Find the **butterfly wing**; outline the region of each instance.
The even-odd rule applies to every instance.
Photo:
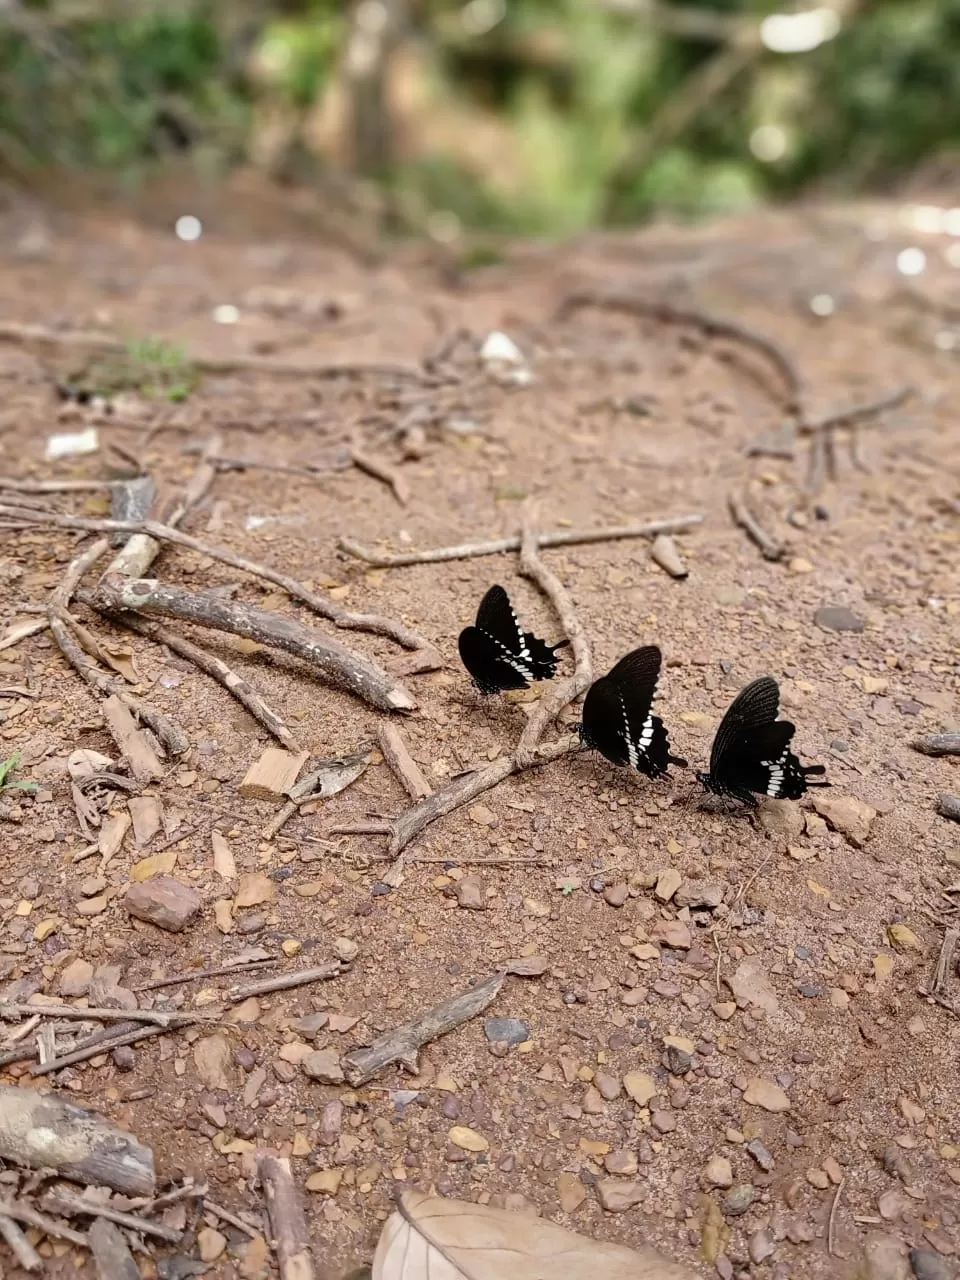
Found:
[[[458,646],[461,659],[478,689],[485,694],[493,694],[504,690],[529,688],[528,680],[516,660],[512,660],[504,648],[489,636],[487,632],[477,627],[467,627],[458,636]]]
[[[481,601],[477,611],[476,626],[485,632],[514,656],[527,658],[527,647],[524,636],[506,590],[497,583],[488,590]]]
[[[556,650],[565,647],[569,642],[565,640],[556,645],[552,646],[532,633],[526,631],[523,635],[523,640],[529,656],[529,663],[533,680],[551,679],[555,675],[559,660],[556,655]]]
[[[625,655],[610,672],[591,688],[584,703],[584,741],[616,764],[632,767],[654,778],[665,774],[669,763],[686,763],[670,754],[668,737],[662,720],[651,711],[663,658],[657,646],[643,646]]]
[[[746,739],[752,731],[775,722],[779,711],[779,687],[772,677],[764,676],[750,683],[738,694],[723,717],[714,739],[710,762],[710,775],[721,787],[732,780],[730,774],[735,768]]]

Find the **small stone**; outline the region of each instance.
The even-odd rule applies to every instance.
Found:
[[[757,1106],[770,1112],[784,1112],[790,1109],[791,1104],[788,1095],[780,1086],[764,1079],[755,1077],[750,1079],[744,1092],[744,1101],[750,1105]]]
[[[308,1039],[314,1038],[326,1025],[329,1015],[326,1011],[318,1011],[298,1019],[291,1024],[294,1031]]]
[[[804,816],[797,802],[793,800],[766,797],[761,802],[756,814],[760,827],[770,834],[780,837],[793,844],[804,832]]]
[[[869,835],[872,824],[877,816],[877,811],[869,805],[853,796],[845,795],[826,795],[817,793],[812,796],[813,808],[835,830],[841,833],[856,847],[862,847]]]
[[[486,1019],[484,1025],[484,1031],[487,1040],[492,1043],[498,1042],[510,1045],[517,1045],[530,1039],[530,1025],[518,1019],[493,1017]]]
[[[333,1196],[337,1194],[344,1176],[345,1170],[341,1168],[318,1171],[309,1175],[305,1182],[306,1190]]]
[[[776,1243],[770,1228],[762,1228],[753,1233],[750,1237],[748,1243],[748,1251],[751,1261],[756,1264],[760,1264],[773,1254],[776,1248]]]
[[[482,1153],[489,1150],[489,1142],[482,1134],[471,1128],[464,1126],[455,1126],[450,1129],[448,1136],[450,1141],[454,1146],[472,1153]]]
[[[359,946],[354,940],[346,937],[338,937],[334,939],[332,947],[334,953],[337,958],[344,963],[351,963],[357,956],[359,952]]]
[[[670,1133],[676,1130],[677,1126],[677,1119],[672,1111],[662,1110],[654,1110],[651,1114],[651,1124],[659,1133],[664,1134]]]
[[[584,1094],[582,1109],[586,1115],[601,1115],[606,1113],[606,1105],[598,1090],[593,1085],[589,1085]]]
[[[481,804],[478,804],[471,807],[468,811],[468,815],[475,824],[486,827],[494,826],[497,822],[497,817],[495,813],[486,806]]]
[[[608,1153],[604,1158],[604,1167],[609,1174],[621,1177],[633,1177],[638,1171],[638,1158],[634,1151],[627,1149],[621,1149]]]
[[[621,908],[627,902],[629,895],[629,886],[623,882],[609,886],[604,890],[603,897],[607,904],[615,908]]]
[[[214,1034],[197,1041],[193,1047],[193,1057],[200,1081],[207,1088],[213,1090],[230,1090],[234,1085],[235,1073],[230,1044],[226,1037],[220,1034]]]
[[[550,962],[546,957],[538,955],[520,957],[507,961],[505,965],[506,972],[515,976],[534,977],[540,976],[546,972],[550,966]]]
[[[718,1154],[711,1157],[704,1169],[704,1179],[708,1185],[720,1188],[730,1188],[733,1184],[733,1174],[731,1162],[727,1157]]]
[[[565,1172],[560,1174],[557,1180],[557,1186],[560,1208],[565,1214],[573,1214],[581,1206],[588,1196],[588,1191],[579,1178],[573,1173]]]
[[[729,1021],[736,1012],[737,1004],[731,1000],[726,1002],[715,1002],[711,1005],[711,1009],[717,1017],[723,1021]]]
[[[111,1056],[114,1064],[117,1070],[125,1072],[133,1070],[136,1064],[136,1055],[132,1046],[128,1045],[119,1045],[113,1049]]]
[[[479,877],[467,876],[455,884],[455,893],[458,904],[461,908],[469,910],[483,910],[487,907],[485,892],[483,884]]]
[[[629,1072],[624,1076],[623,1085],[630,1098],[640,1107],[645,1107],[658,1092],[658,1087],[652,1076],[646,1073],[638,1072]]]
[[[275,898],[277,889],[275,882],[263,873],[249,873],[240,877],[238,889],[234,902],[235,909],[245,909],[271,901]]]
[[[906,1203],[904,1195],[899,1189],[891,1188],[884,1192],[878,1197],[877,1206],[879,1214],[884,1221],[895,1222],[900,1218]]]
[[[775,1014],[779,1007],[778,998],[759,960],[755,959],[748,959],[741,962],[733,974],[726,981],[737,1001],[763,1009],[767,1014]]]
[[[669,902],[682,884],[682,876],[675,868],[665,868],[659,872],[653,894],[663,903]]]
[[[679,907],[687,906],[695,910],[699,909],[714,910],[723,903],[724,895],[724,886],[721,882],[707,881],[691,881],[683,884],[674,895],[674,903]]]
[[[607,1072],[599,1070],[594,1077],[594,1083],[602,1098],[607,1101],[611,1101],[617,1098],[621,1091],[621,1082],[618,1077]]]
[[[729,1216],[739,1216],[747,1212],[756,1198],[756,1191],[752,1184],[738,1184],[729,1190],[724,1200],[724,1211]]]
[[[789,560],[787,568],[796,575],[805,575],[814,572],[814,565],[807,559],[800,557],[794,557]]]
[[[822,1162],[822,1166],[834,1186],[839,1186],[843,1179],[844,1175],[843,1170],[836,1159],[831,1156],[827,1156]]]
[[[602,1208],[610,1212],[621,1212],[631,1209],[645,1198],[648,1192],[646,1183],[642,1180],[626,1181],[616,1178],[602,1178],[597,1181],[596,1186],[597,1195]]]
[[[65,967],[60,976],[59,989],[61,995],[65,998],[74,998],[86,995],[94,973],[93,965],[82,958],[78,957]]]
[[[858,1280],[910,1280],[910,1268],[902,1242],[897,1237],[875,1231],[868,1234],[863,1247],[863,1255]]]
[[[775,1166],[775,1162],[773,1156],[760,1139],[756,1138],[747,1143],[745,1149],[764,1172],[772,1172]]]
[[[280,1046],[277,1052],[279,1059],[291,1065],[298,1066],[302,1064],[315,1052],[307,1042],[295,1040]],[[335,1050],[326,1051],[335,1055]]]
[[[807,1171],[806,1175],[806,1179],[811,1185],[820,1190],[824,1190],[828,1188],[830,1184],[829,1176],[821,1169],[814,1168]]]
[[[129,885],[123,900],[124,907],[132,917],[151,923],[169,932],[181,932],[199,913],[202,903],[200,896],[193,888],[169,876],[158,876],[148,881]]]
[[[83,899],[77,903],[76,908],[77,914],[86,917],[91,917],[102,913],[108,907],[108,898],[104,895],[99,895],[95,897]]]
[[[219,1258],[226,1248],[228,1242],[226,1236],[211,1227],[202,1227],[197,1234],[197,1242],[199,1255],[202,1262],[209,1264]]]
[[[947,1258],[930,1250],[914,1248],[910,1250],[909,1259],[916,1280],[956,1280],[955,1264],[950,1262]]]
[[[657,943],[670,949],[689,950],[692,945],[692,937],[689,926],[679,919],[657,920],[650,931],[650,943]]]
[[[345,1079],[338,1054],[334,1049],[314,1050],[303,1058],[300,1064],[302,1070],[307,1077],[321,1083],[332,1084],[341,1084]]]
[[[910,951],[923,952],[924,948],[916,934],[908,927],[900,922],[888,926],[887,932],[890,944],[898,950],[903,952]]]
[[[825,605],[817,609],[814,615],[814,623],[823,629],[838,632],[847,632],[862,633],[865,628],[865,622],[846,606],[834,605]]]

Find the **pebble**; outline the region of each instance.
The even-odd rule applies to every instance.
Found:
[[[609,1174],[624,1177],[631,1177],[638,1172],[638,1160],[635,1152],[627,1149],[621,1149],[608,1153],[604,1158],[604,1167]]]
[[[677,1118],[672,1112],[660,1109],[651,1112],[651,1124],[660,1134],[667,1134],[676,1130],[677,1126]]]
[[[658,943],[670,949],[689,950],[692,944],[692,936],[689,927],[682,921],[678,919],[656,921],[650,932],[650,943]]]
[[[148,881],[131,884],[124,895],[123,904],[128,913],[135,918],[151,923],[169,932],[181,932],[199,913],[202,903],[200,896],[193,888],[171,877],[158,876]]]
[[[784,1112],[790,1109],[791,1104],[788,1096],[780,1086],[764,1079],[755,1077],[748,1081],[744,1094],[744,1101],[770,1112]]]
[[[609,906],[616,908],[621,908],[627,902],[629,895],[629,888],[626,883],[620,882],[606,888],[603,893],[604,899]]]
[[[829,795],[813,794],[812,801],[814,809],[835,830],[841,833],[857,848],[862,847],[869,835],[873,823],[877,815],[877,810],[855,797],[847,795]]]
[[[594,1083],[602,1098],[609,1102],[615,1099],[620,1095],[622,1086],[620,1079],[616,1076],[601,1070],[596,1073]]]
[[[454,1126],[448,1133],[449,1140],[457,1148],[474,1153],[482,1153],[489,1150],[489,1142],[484,1136],[472,1128],[464,1126]]]
[[[756,1198],[756,1191],[752,1184],[738,1184],[730,1189],[724,1199],[724,1206],[727,1216],[739,1216],[747,1212]]]
[[[760,962],[755,959],[749,959],[741,962],[727,982],[736,1000],[762,1009],[769,1014],[775,1014],[779,1008],[778,998]]]
[[[910,1267],[901,1242],[897,1237],[875,1231],[869,1233],[864,1243],[863,1258],[859,1273],[860,1280],[910,1280]]]
[[[352,939],[340,936],[334,939],[332,948],[335,955],[342,963],[351,963],[357,956],[359,952],[359,945]]]
[[[776,1244],[770,1228],[762,1228],[752,1234],[748,1242],[748,1250],[751,1261],[756,1264],[763,1262],[775,1252]]]
[[[666,868],[659,872],[654,890],[654,894],[661,902],[665,903],[669,901],[681,886],[682,880],[680,873],[673,868]]]
[[[321,1083],[334,1084],[342,1084],[345,1078],[337,1052],[333,1048],[311,1052],[302,1059],[301,1068],[306,1076]]]
[[[117,1070],[126,1072],[133,1070],[136,1064],[136,1056],[133,1047],[129,1045],[116,1046],[112,1053],[112,1059]]]
[[[613,1177],[600,1179],[596,1182],[596,1191],[601,1206],[609,1212],[622,1212],[632,1208],[646,1197],[648,1190],[646,1183],[642,1180],[628,1181]]]
[[[60,994],[65,998],[73,998],[82,996],[87,993],[94,971],[93,966],[85,959],[78,957],[68,964],[61,973],[59,986]]]
[[[687,906],[693,909],[714,910],[723,903],[725,888],[721,882],[693,881],[682,885],[674,895],[674,903],[679,906]]]
[[[530,1039],[531,1031],[529,1024],[517,1019],[497,1017],[485,1019],[484,1026],[485,1036],[490,1043],[501,1042],[510,1045],[517,1045]]]
[[[827,1174],[821,1169],[814,1168],[807,1171],[806,1176],[807,1181],[817,1189],[824,1190],[828,1188],[830,1184],[830,1180]]]
[[[760,1139],[756,1138],[748,1142],[745,1149],[764,1172],[772,1172],[775,1167],[775,1162],[773,1156]]]
[[[769,834],[779,836],[791,843],[796,841],[804,831],[804,815],[795,800],[780,800],[767,797],[761,803],[756,814],[760,827]]]
[[[204,1227],[197,1232],[197,1242],[200,1259],[205,1263],[211,1263],[221,1256],[227,1245],[227,1237],[212,1227]]]
[[[273,900],[276,895],[277,887],[274,881],[268,876],[262,873],[249,873],[241,876],[234,904],[237,909],[253,907]]]
[[[557,1180],[557,1190],[561,1210],[567,1214],[572,1214],[581,1206],[588,1196],[587,1189],[578,1177],[573,1173],[565,1172],[560,1174]]]
[[[230,1044],[226,1037],[220,1034],[214,1034],[197,1041],[193,1047],[193,1058],[201,1083],[208,1089],[221,1089],[228,1090],[233,1087],[235,1073],[234,1069]]]
[[[628,1072],[623,1078],[623,1085],[627,1093],[638,1106],[645,1107],[658,1092],[658,1086],[651,1075],[641,1072]]]
[[[910,1250],[909,1259],[916,1280],[956,1280],[955,1264],[950,1262],[946,1257],[929,1250],[915,1248]]]
[[[731,1161],[726,1157],[718,1154],[713,1156],[707,1163],[704,1169],[704,1179],[709,1185],[719,1188],[730,1188],[733,1183],[733,1175]]]
[[[823,629],[838,632],[847,632],[862,633],[865,628],[865,622],[846,606],[836,605],[823,605],[814,612],[814,623]]]
[[[485,910],[487,905],[484,886],[479,877],[468,876],[457,882],[455,889],[456,898],[459,906],[464,909],[471,910]]]

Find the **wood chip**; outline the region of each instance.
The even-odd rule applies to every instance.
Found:
[[[419,768],[411,756],[402,732],[396,725],[386,722],[381,725],[378,735],[379,746],[390,768],[410,796],[416,802],[432,794],[432,789]]]
[[[265,749],[259,760],[251,766],[240,785],[240,794],[247,799],[260,799],[276,801],[283,799],[294,785],[301,770],[309,755],[308,751],[294,753],[278,748],[270,747]]]
[[[103,702],[103,714],[108,727],[121,752],[126,759],[135,778],[141,783],[153,782],[163,777],[164,773],[162,763],[143,732],[139,729],[129,709],[115,693]]]

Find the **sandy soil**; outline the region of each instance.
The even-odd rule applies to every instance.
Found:
[[[513,535],[532,496],[543,528],[585,528],[700,512],[703,526],[676,537],[690,576],[674,581],[652,562],[645,539],[569,547],[543,553],[572,595],[601,672],[639,642],[664,649],[661,710],[677,752],[704,769],[715,724],[738,688],[760,673],[777,677],[803,759],[827,764],[831,789],[801,803],[747,818],[703,809],[690,771],[653,784],[583,754],[517,776],[425,830],[396,889],[384,888],[384,837],[325,835],[331,826],[398,814],[410,801],[379,756],[356,784],[262,839],[277,804],[241,797],[240,780],[271,740],[227,692],[178,656],[75,608],[98,636],[134,653],[141,694],[184,728],[191,746],[155,786],[164,825],[139,849],[131,833],[102,871],[78,826],[65,761],[79,747],[117,756],[101,707],[44,632],[0,652],[0,756],[24,753],[18,774],[41,790],[2,796],[0,968],[8,993],[62,995],[65,973],[127,989],[262,948],[286,971],[331,958],[336,937],[356,941],[358,957],[340,978],[249,1002],[224,1027],[173,1033],[56,1073],[51,1082],[152,1143],[163,1183],[192,1174],[235,1214],[263,1212],[253,1173],[258,1147],[290,1153],[306,1202],[317,1258],[335,1275],[368,1261],[397,1189],[409,1184],[541,1214],[593,1237],[658,1247],[699,1274],[821,1280],[853,1274],[883,1280],[912,1275],[905,1247],[927,1251],[925,1280],[954,1277],[960,1252],[960,1017],[921,995],[960,903],[960,827],[935,812],[940,794],[960,792],[957,758],[928,758],[910,747],[919,734],[960,730],[960,452],[947,242],[925,237],[928,269],[905,294],[895,255],[916,240],[889,208],[760,217],[688,234],[660,231],[522,252],[451,291],[411,255],[371,270],[303,239],[228,240],[212,220],[198,245],[126,221],[6,212],[0,282],[5,322],[166,338],[196,353],[295,360],[420,362],[462,327],[440,387],[379,377],[275,377],[241,371],[207,376],[183,405],[122,394],[113,411],[58,401],[51,380],[74,375],[79,351],[0,341],[0,447],[4,477],[101,479],[124,465],[116,443],[166,485],[183,486],[213,431],[229,456],[321,469],[316,476],[225,469],[183,527],[198,537],[279,567],[356,611],[384,613],[424,632],[442,651],[443,670],[404,678],[418,709],[397,721],[431,785],[510,751],[533,703],[478,699],[457,660],[456,637],[492,581],[507,585],[526,624],[553,640],[560,624],[509,555],[374,571],[336,549],[343,534],[394,552]],[[858,431],[861,471],[842,440],[836,478],[805,503],[806,443],[793,461],[744,453],[784,425],[784,391],[766,359],[700,328],[589,307],[555,318],[571,291],[614,289],[731,319],[778,342],[799,370],[811,419],[913,385],[913,398]],[[382,714],[324,685],[302,661],[218,633],[182,628],[251,681],[314,759],[374,744]],[[489,1012],[427,1047],[416,1078],[393,1066],[359,1090],[306,1078],[302,1045],[344,1054],[521,956],[544,957],[542,977],[509,977]],[[57,586],[82,534],[35,528],[0,534],[0,628],[22,619]],[[201,895],[201,914],[178,935],[129,918],[122,901],[134,866],[180,832],[173,875]],[[258,1274],[247,1236],[190,1206],[168,1211],[184,1241],[143,1264],[170,1277],[225,1244],[208,1275]],[[195,591],[238,583],[236,598],[329,629],[276,588],[194,552],[168,547],[152,572]],[[214,905],[237,891],[214,870],[212,830],[222,833],[241,876],[262,872],[272,897],[216,919]],[[728,517],[727,494],[748,483],[764,524],[791,544],[780,562],[766,561]],[[530,379],[497,378],[477,357],[485,335],[499,327],[520,347]],[[140,995],[155,1008],[204,1009],[232,984],[219,977]],[[46,437],[99,422],[101,451],[80,459],[44,461]],[[410,502],[343,461],[355,441],[403,474]],[[45,496],[52,509],[99,516],[109,507],[103,492]],[[336,637],[388,665],[402,654],[385,639],[339,630]],[[824,605],[846,606],[864,629],[838,632],[813,621]],[[521,1020],[517,1047],[488,1041],[487,1016]],[[397,425],[423,425],[422,457],[404,457]],[[66,1252],[50,1274],[87,1273],[83,1253]],[[455,1146],[456,1126],[483,1135],[482,1152]],[[957,974],[949,973],[943,997],[960,1009]],[[30,1079],[24,1062],[5,1068],[4,1081]],[[222,305],[238,308],[237,324],[214,321]],[[665,867],[678,872],[680,889],[666,897]]]

